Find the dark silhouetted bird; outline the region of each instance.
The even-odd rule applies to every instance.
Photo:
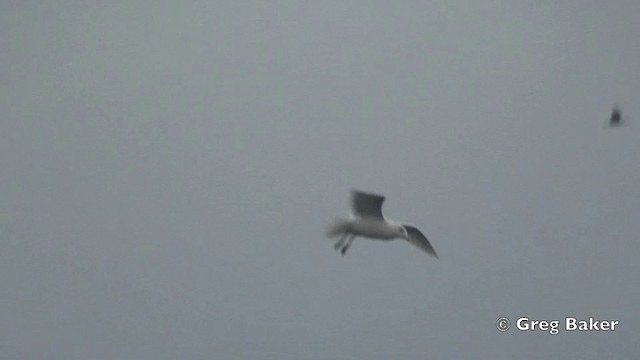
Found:
[[[622,119],[620,110],[618,108],[614,107],[612,111],[611,117],[609,122],[610,126],[617,126],[621,124]]]

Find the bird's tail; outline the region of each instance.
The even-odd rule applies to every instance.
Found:
[[[325,234],[326,236],[331,238],[344,233],[348,230],[348,225],[350,224],[346,221],[342,219],[338,218],[336,218],[333,222],[326,227]]]

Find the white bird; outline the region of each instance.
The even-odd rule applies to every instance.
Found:
[[[356,235],[373,239],[390,241],[396,238],[401,238],[405,239],[422,250],[437,258],[438,256],[426,237],[415,227],[411,225],[399,223],[385,218],[382,214],[382,207],[385,197],[381,195],[354,190],[351,190],[351,199],[352,213],[350,219],[337,219],[327,227],[326,235],[329,237],[341,236],[334,246],[335,249],[340,251],[344,255],[352,243]]]

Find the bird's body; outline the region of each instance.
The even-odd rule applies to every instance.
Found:
[[[330,231],[337,234],[346,233],[351,233],[377,240],[392,240],[398,235],[397,231],[394,227],[390,227],[386,222],[364,218],[353,217],[349,219],[337,219],[332,228],[336,230]]]
[[[425,236],[415,227],[407,224],[403,224],[386,219],[382,214],[381,208],[385,198],[381,195],[354,190],[352,190],[351,195],[352,214],[350,218],[346,219],[336,219],[327,229],[327,237],[341,236],[335,245],[336,250],[340,250],[344,255],[356,236],[379,240],[385,240],[389,241],[398,238],[404,238],[421,249],[438,258],[437,254]]]

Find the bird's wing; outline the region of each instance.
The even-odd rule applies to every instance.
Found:
[[[351,192],[352,210],[353,214],[359,217],[377,219],[383,219],[382,210],[381,210],[385,197],[384,196],[371,193],[368,193],[356,190],[352,190]]]
[[[406,230],[408,235],[408,241],[422,250],[428,253],[437,258],[439,257],[430,243],[426,237],[415,227],[407,224],[403,224],[403,226]]]

